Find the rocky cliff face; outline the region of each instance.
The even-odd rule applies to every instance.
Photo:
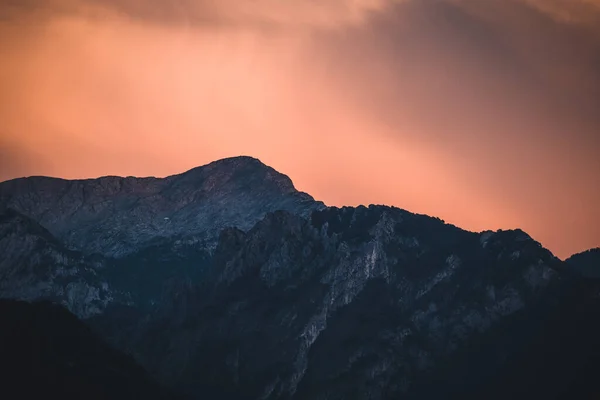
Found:
[[[547,398],[567,398],[581,388],[581,397],[594,391],[585,377],[594,377],[600,349],[597,343],[600,285],[586,273],[598,261],[593,252],[562,262],[521,230],[471,233],[433,218],[385,206],[330,208],[295,190],[289,179],[251,158],[236,158],[221,161],[166,179],[106,178],[90,181],[63,181],[32,178],[0,184],[0,204],[5,209],[0,221],[1,279],[0,296],[25,299],[50,298],[63,303],[112,345],[131,354],[159,380],[196,398],[259,399],[529,398],[542,394]],[[78,296],[67,295],[72,284],[81,289]]]
[[[327,399],[350,398],[396,398],[414,396],[424,390],[419,383],[457,352],[465,352],[471,340],[506,326],[521,329],[521,318],[534,318],[557,306],[565,288],[570,287],[573,277],[560,275],[561,262],[522,231],[506,231],[477,234],[464,231],[438,220],[387,207],[359,207],[319,211],[306,219],[284,212],[270,214],[247,233],[234,229],[224,231],[216,251],[209,284],[179,292],[183,301],[164,305],[170,309],[148,326],[136,352],[153,356],[144,363],[166,382],[195,394],[210,393],[217,398]],[[480,351],[488,351],[487,357],[471,365],[463,365],[462,375],[446,383],[440,393],[466,385],[472,380],[491,374],[518,350],[514,334],[499,337]]]
[[[68,250],[44,228],[31,219],[13,210],[8,209],[0,213],[0,298],[14,298],[27,301],[44,299],[59,302],[80,317],[85,318],[102,312],[108,304],[121,297],[110,288],[108,282],[102,276],[102,272],[107,266],[106,260],[98,257],[87,257],[76,251]]]

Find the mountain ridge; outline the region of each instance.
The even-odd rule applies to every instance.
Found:
[[[436,218],[389,206],[328,207],[295,189],[290,179],[255,159],[243,157],[223,160],[176,175],[171,181],[151,180],[147,191],[158,190],[158,209],[172,207],[178,211],[156,215],[163,223],[177,225],[177,229],[145,232],[151,239],[133,242],[140,226],[156,217],[155,204],[131,195],[135,181],[93,181],[85,190],[51,192],[54,186],[21,187],[15,197],[0,183],[0,233],[0,250],[5,256],[0,261],[0,296],[31,301],[46,299],[61,303],[85,322],[100,337],[121,351],[129,354],[161,383],[193,398],[300,400],[306,398],[328,400],[343,398],[416,399],[456,392],[457,397],[503,391],[502,378],[512,382],[503,393],[518,393],[519,374],[510,373],[522,363],[556,375],[553,384],[544,388],[536,374],[534,392],[567,390],[575,378],[558,362],[582,364],[593,377],[594,358],[600,350],[591,333],[576,341],[578,331],[597,332],[593,316],[599,312],[600,287],[581,272],[581,265],[596,265],[595,250],[564,263],[521,229],[471,232]],[[566,352],[549,352],[565,335],[578,344]],[[47,202],[46,211],[28,217],[25,212],[39,199]],[[469,343],[478,343],[479,355],[470,356]],[[83,206],[73,207],[72,199],[84,194]],[[542,334],[553,332],[541,345],[536,344]],[[71,236],[63,232],[75,232],[80,242],[69,242]],[[117,246],[122,241],[131,246],[128,252]],[[426,383],[433,378],[439,384],[437,390]],[[546,352],[556,358],[538,362]],[[545,322],[559,309],[554,322]],[[64,225],[59,230],[52,223],[58,221]],[[110,196],[93,191],[106,189]]]
[[[121,257],[159,240],[169,240],[175,237],[194,236],[207,241],[214,240],[221,229],[230,225],[248,229],[270,210],[285,209],[306,215],[312,210],[324,207],[323,203],[314,200],[310,195],[296,190],[290,178],[265,165],[257,159],[245,156],[224,159],[174,175],[163,178],[104,177],[93,179],[75,180],[41,177],[21,178],[0,183],[0,210],[12,208],[35,220],[72,248],[88,253],[96,252],[113,257]]]
[[[264,170],[263,177],[267,181],[275,181],[275,186],[280,189],[282,194],[292,195],[301,204],[276,204],[271,207],[266,207],[267,211],[274,211],[278,209],[290,209],[293,213],[297,207],[303,215],[308,216],[313,209],[321,209],[327,207],[322,201],[316,200],[308,194],[297,190],[289,176],[281,173],[254,157],[242,155],[229,157],[213,161],[207,164],[191,168],[181,173],[168,175],[164,177],[146,176],[142,177],[107,175],[94,178],[70,179],[37,175],[11,179],[0,183],[0,209],[13,208],[39,222],[42,226],[51,225],[54,221],[46,214],[56,212],[49,206],[44,213],[30,211],[33,207],[14,204],[15,200],[10,198],[12,192],[21,190],[28,191],[42,191],[51,189],[52,184],[67,186],[76,185],[95,184],[109,191],[123,191],[142,195],[141,199],[159,194],[163,188],[175,182],[180,186],[196,179],[202,180],[203,176],[216,172],[220,175],[225,171],[230,174],[236,170]],[[92,247],[91,252],[99,252],[106,255],[121,257],[139,249],[134,245],[124,249],[115,248],[111,249],[97,245]],[[50,229],[56,236],[71,244],[69,238],[61,231]],[[263,216],[252,218],[252,224],[245,224],[243,229],[248,229]],[[90,253],[90,251],[80,244],[70,247]],[[155,218],[155,231],[160,231],[160,220]],[[357,205],[356,207],[387,206],[382,204]],[[509,229],[500,229],[496,231],[523,231],[517,227]],[[482,231],[470,231],[482,234],[495,231],[486,229]],[[233,220],[231,226],[244,225],[237,221]],[[216,233],[203,237],[207,240],[210,236],[214,240]],[[163,221],[170,220],[170,216],[163,216]],[[208,182],[209,189],[215,182]],[[340,208],[355,208],[348,206],[341,206]],[[584,250],[569,257],[588,251]],[[155,235],[155,239],[160,239],[160,235]],[[65,193],[66,198],[70,193]],[[67,192],[70,190],[62,188]]]

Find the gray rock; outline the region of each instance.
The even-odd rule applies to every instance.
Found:
[[[109,176],[96,179],[70,180],[42,177],[21,178],[0,183],[0,210],[11,208],[35,220],[69,247],[87,253],[100,253],[107,256],[122,257],[158,241],[184,237],[194,237],[209,242],[214,241],[223,228],[233,226],[245,230],[249,229],[269,211],[284,210],[306,216],[313,210],[323,208],[323,203],[314,201],[312,197],[295,189],[291,179],[251,157],[236,157],[217,161],[181,174],[160,179]]]
[[[50,300],[61,303],[80,318],[87,318],[102,313],[109,304],[123,296],[113,292],[101,274],[106,265],[105,260],[89,258],[78,252],[67,249],[45,229],[29,218],[13,210],[5,210],[0,216],[0,298],[18,299],[27,301],[40,300]]]

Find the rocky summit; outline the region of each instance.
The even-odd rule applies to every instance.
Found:
[[[212,242],[223,228],[233,226],[248,230],[269,211],[286,210],[306,216],[314,209],[323,207],[322,203],[314,201],[311,196],[296,190],[291,180],[286,176],[250,157],[236,157],[217,161],[181,174],[163,178],[106,177],[84,180],[70,180],[42,177],[32,177],[11,180],[0,184],[0,210],[12,209],[28,216],[38,222],[71,249],[114,257],[120,257],[161,241],[179,239]]]
[[[253,158],[240,157],[218,161],[166,179],[110,177],[79,181],[34,177],[0,183],[0,297],[30,301],[45,300],[64,305],[110,346],[133,356],[152,377],[175,393],[194,399],[461,399],[501,398],[592,399],[600,393],[596,384],[600,363],[600,253],[593,249],[562,262],[522,230],[469,232],[435,218],[385,206],[331,208],[296,190],[290,179]]]

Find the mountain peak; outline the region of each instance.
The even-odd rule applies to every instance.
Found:
[[[251,156],[244,155],[235,156],[227,157],[213,161],[205,166],[214,165],[219,165],[224,166],[222,165],[235,166],[259,166],[265,168],[270,168],[259,159]]]
[[[279,172],[256,158],[248,156],[236,156],[217,160],[205,165],[194,168],[182,174],[169,177],[169,178],[186,182],[194,181],[197,183],[207,180],[206,184],[212,189],[215,186],[235,182],[258,185],[272,185],[274,190],[279,190],[285,193],[291,193],[297,191],[291,179],[286,175]]]
[[[182,174],[178,174],[174,176],[190,174],[205,170],[220,170],[224,171],[247,170],[258,170],[271,168],[258,159],[250,156],[234,156],[213,161],[207,164],[195,167]]]
[[[226,227],[236,227],[243,230],[249,229],[269,212],[283,210],[306,217],[314,210],[324,207],[323,203],[315,201],[310,195],[297,191],[289,177],[264,164],[256,158],[242,156],[219,160],[183,173],[164,178],[104,177],[95,179],[75,180],[36,177],[18,179],[0,183],[0,210],[11,208],[33,219],[70,247],[89,253],[96,252],[106,255],[120,257],[157,241],[179,237],[194,237],[202,241],[215,242],[219,232]]]

